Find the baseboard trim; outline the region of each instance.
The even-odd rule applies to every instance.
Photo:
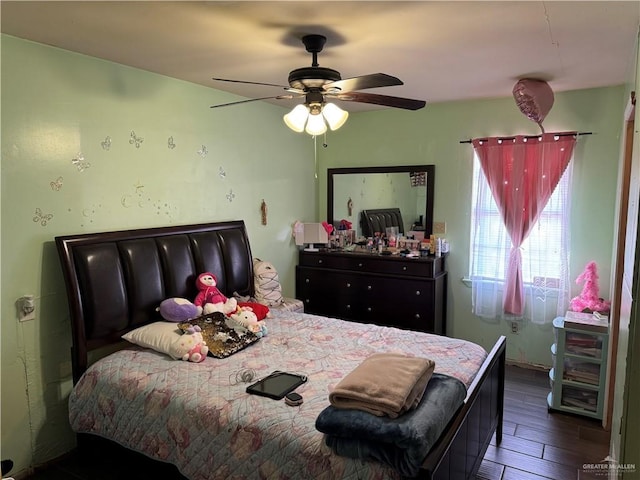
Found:
[[[520,362],[513,360],[506,359],[506,365],[510,366],[514,366],[526,369],[540,371],[548,372],[551,367],[544,365],[535,364]]]

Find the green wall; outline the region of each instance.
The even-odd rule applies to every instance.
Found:
[[[1,457],[14,459],[17,473],[55,458],[73,448],[74,437],[68,427],[66,402],[71,386],[70,329],[63,281],[53,240],[56,235],[128,228],[245,219],[254,255],[271,260],[278,268],[286,296],[294,296],[296,250],[291,238],[291,225],[297,220],[323,220],[326,216],[326,169],[330,167],[432,163],[436,165],[435,221],[447,221],[447,238],[450,242],[448,309],[449,333],[489,347],[500,333],[508,335],[508,357],[514,360],[534,364],[549,364],[550,326],[524,325],[518,335],[511,335],[506,324],[485,322],[470,315],[470,289],[460,281],[467,274],[472,150],[459,140],[480,136],[538,133],[538,127],[520,114],[508,92],[505,98],[429,105],[419,112],[388,110],[352,114],[343,128],[327,135],[328,148],[319,148],[316,160],[311,137],[290,132],[281,122],[285,109],[260,102],[212,111],[208,105],[237,99],[223,92],[7,36],[1,36],[2,177],[1,218],[2,291],[1,296]],[[599,262],[602,295],[608,296],[620,130],[625,98],[621,86],[557,94],[554,107],[544,123],[548,131],[568,130],[591,131],[593,135],[581,138],[575,155],[571,278],[575,278],[589,259]],[[16,318],[15,300],[26,293],[36,295],[36,320],[20,323]],[[260,225],[260,204],[263,198],[268,205],[268,226]],[[143,141],[136,147],[132,132]]]
[[[446,222],[447,230],[445,235],[451,246],[451,253],[447,259],[448,281],[447,331],[450,335],[468,339],[489,348],[500,334],[508,336],[507,357],[513,361],[537,365],[550,365],[550,345],[553,341],[552,326],[522,323],[518,334],[512,334],[510,324],[483,320],[471,314],[471,288],[461,281],[468,275],[473,148],[459,141],[477,137],[540,133],[539,127],[520,113],[512,97],[426,105],[425,109],[415,112],[384,110],[354,115],[342,128],[343,135],[328,138],[328,146],[320,151],[320,196],[321,216],[326,216],[326,168],[397,164],[435,164],[435,180],[434,221]],[[574,131],[594,133],[580,137],[576,149],[573,175],[570,279],[576,279],[590,259],[597,261],[601,295],[609,298],[615,205],[622,119],[626,100],[624,87],[616,87],[557,93],[553,107],[543,124],[547,132]],[[574,284],[572,294],[577,295],[583,286]]]
[[[129,228],[243,219],[246,223],[254,256],[272,261],[281,274],[285,295],[294,296],[293,285],[297,251],[290,233],[294,221],[315,219],[317,193],[312,138],[289,131],[281,120],[286,109],[260,102],[247,106],[212,110],[208,106],[239,98],[215,90],[7,36],[2,36],[2,165],[2,243],[1,356],[2,458],[11,458],[17,463],[13,473],[50,460],[70,450],[76,441],[68,426],[66,400],[71,387],[70,332],[65,289],[53,240],[56,235]],[[36,296],[36,320],[22,323],[17,320],[15,300],[28,293]],[[268,205],[268,225],[262,226],[260,207],[263,198]],[[136,147],[131,131],[143,141]]]

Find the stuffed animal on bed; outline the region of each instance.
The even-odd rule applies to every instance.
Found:
[[[245,308],[240,308],[234,313],[229,315],[230,320],[227,325],[237,330],[238,330],[238,326],[254,334],[259,338],[265,336],[268,332],[265,322],[259,321],[256,315],[252,310]]]
[[[198,308],[191,302],[184,298],[174,297],[162,301],[157,309],[156,309],[165,320],[176,323],[185,322],[198,316]]]
[[[234,298],[228,298],[216,287],[217,283],[217,278],[212,273],[206,272],[199,275],[196,281],[196,285],[199,291],[193,303],[196,307],[199,314],[209,314],[215,312],[221,312],[227,315],[237,310],[237,300]]]
[[[180,336],[180,339],[176,346],[177,352],[174,356],[183,360],[198,363],[204,361],[209,351],[209,349],[204,341],[202,334],[199,330],[193,333],[186,333]]]
[[[253,311],[256,315],[258,320],[262,320],[266,318],[271,318],[272,316],[269,307],[263,304],[255,302],[247,302],[241,301],[237,303],[239,308],[244,309],[249,309]]]

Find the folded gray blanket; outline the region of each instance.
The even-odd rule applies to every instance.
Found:
[[[329,395],[330,404],[337,408],[364,410],[378,416],[387,416],[394,418],[416,407],[420,401],[436,364],[433,360],[394,353],[375,353],[366,358],[340,381]]]
[[[330,405],[321,412],[316,420],[316,429],[325,434],[325,443],[338,455],[354,458],[377,460],[390,466],[406,477],[416,477],[424,459],[466,397],[466,388],[462,382],[448,375],[433,373],[421,400],[416,408],[396,418],[381,417],[359,410],[338,409]]]

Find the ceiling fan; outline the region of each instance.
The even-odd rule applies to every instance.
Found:
[[[290,71],[288,79],[289,86],[257,82],[218,78],[212,79],[218,81],[269,86],[281,88],[290,93],[244,100],[211,106],[213,108],[235,105],[259,100],[305,98],[304,104],[300,104],[283,117],[285,122],[295,132],[305,131],[313,136],[325,133],[328,125],[333,131],[342,126],[348,117],[348,113],[332,103],[328,103],[327,99],[334,99],[379,105],[410,110],[418,110],[426,105],[426,101],[376,94],[359,92],[358,90],[399,85],[403,85],[402,81],[393,76],[382,73],[378,73],[343,79],[338,71],[328,68],[319,66],[318,57],[326,42],[326,37],[318,34],[312,34],[301,37],[307,51],[312,54],[312,65]]]

